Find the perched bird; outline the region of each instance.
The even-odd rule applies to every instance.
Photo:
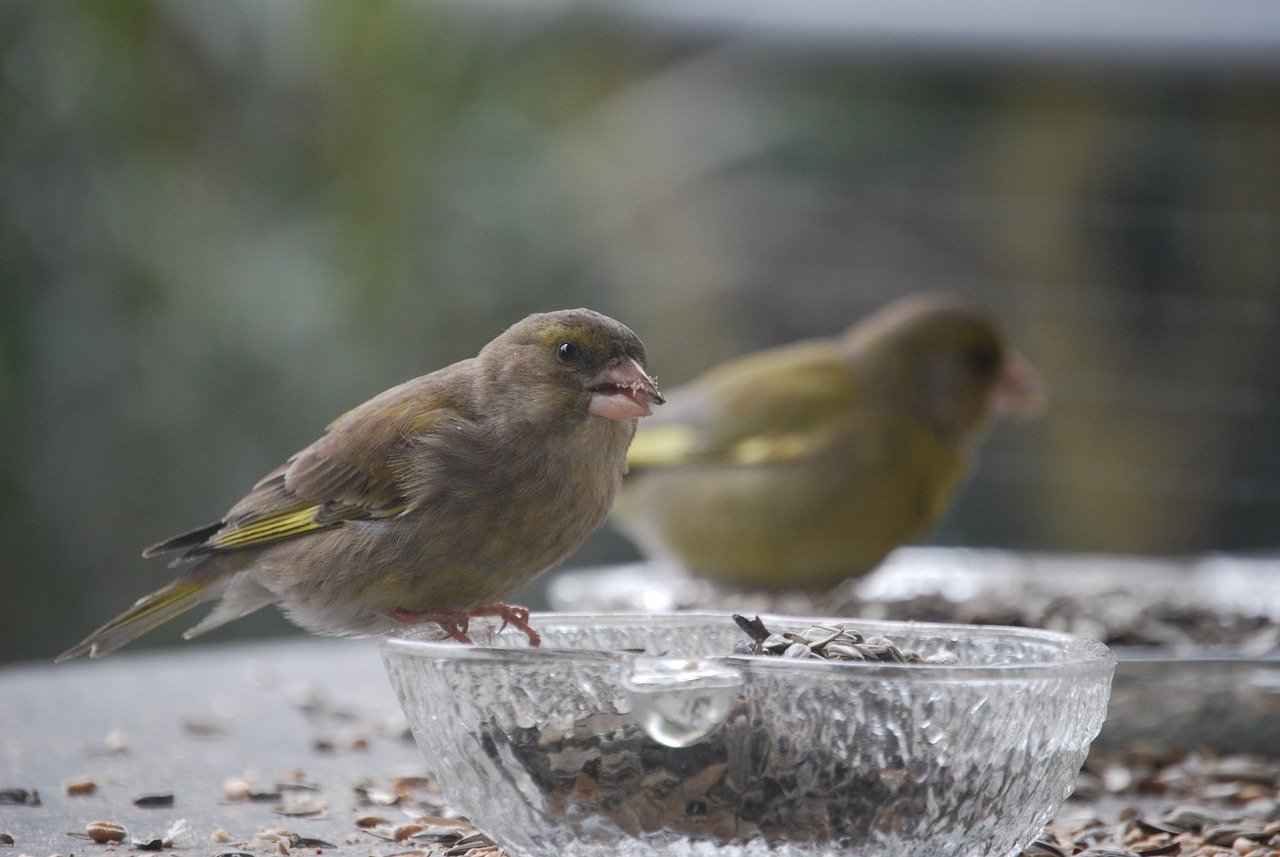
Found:
[[[184,634],[188,639],[275,602],[297,624],[317,634],[367,636],[429,619],[465,643],[469,616],[494,615],[524,631],[535,646],[539,636],[527,625],[528,610],[498,602],[572,553],[605,518],[625,470],[625,455],[639,419],[664,400],[645,368],[645,347],[629,328],[597,312],[579,309],[527,316],[487,344],[477,355],[386,391],[334,420],[325,435],[263,478],[221,520],[149,547],[144,557],[178,550],[176,563],[193,562],[190,569],[56,658],[106,654],[202,602],[222,599],[206,618]]]
[[[628,455],[631,470],[615,510],[620,526],[651,557],[674,561],[696,574],[739,588],[822,590],[873,567],[894,547],[921,536],[944,515],[993,416],[1034,412],[1040,401],[1039,380],[1030,365],[1013,351],[990,314],[950,296],[928,295],[905,299],[880,310],[835,339],[807,341],[730,360],[669,395],[669,405],[639,430]]]

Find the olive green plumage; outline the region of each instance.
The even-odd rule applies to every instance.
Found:
[[[175,563],[194,563],[189,570],[58,657],[105,654],[197,604],[222,599],[188,638],[275,602],[299,625],[320,634],[363,635],[386,633],[404,621],[395,615],[441,611],[466,612],[506,597],[567,556],[604,520],[625,469],[625,455],[638,419],[663,400],[644,370],[644,346],[628,328],[595,312],[581,309],[532,315],[509,328],[473,357],[388,390],[334,420],[325,435],[263,478],[219,521],[152,546],[144,556],[179,550]]]
[[[677,561],[687,569],[726,584],[765,589],[823,589],[872,567],[896,546],[920,537],[944,515],[993,416],[1028,410],[1037,398],[1035,373],[1011,349],[992,316],[952,297],[932,295],[903,300],[878,312],[835,339],[809,341],[750,355],[722,364],[671,394],[662,414],[641,426],[629,454],[631,471],[616,509],[620,525],[650,556]]]

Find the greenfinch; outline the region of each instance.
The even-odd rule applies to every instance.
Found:
[[[835,338],[802,342],[728,361],[671,394],[666,409],[639,430],[628,455],[631,470],[615,511],[620,527],[649,555],[733,588],[821,591],[873,567],[894,547],[922,536],[944,515],[993,416],[1034,413],[1040,403],[1040,383],[1033,368],[1010,347],[994,317],[949,295],[925,295],[894,302]]]
[[[220,599],[212,611],[184,635],[190,638],[275,602],[294,623],[319,635],[376,636],[406,625],[432,620],[453,638],[466,642],[469,617],[490,614],[521,629],[538,645],[526,610],[500,601],[567,557],[604,521],[625,472],[625,455],[638,421],[664,400],[645,368],[645,347],[629,328],[597,312],[579,309],[527,316],[487,344],[478,355],[387,390],[336,419],[323,436],[264,477],[221,520],[148,547],[146,557],[177,550],[176,563],[192,563],[190,569],[60,655],[59,661],[86,653],[99,657],[203,602]]]

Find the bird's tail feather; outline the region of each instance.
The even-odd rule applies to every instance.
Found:
[[[158,590],[138,600],[131,608],[102,626],[76,645],[57,656],[54,662],[61,662],[88,652],[93,659],[105,655],[203,602],[219,597],[227,585],[231,569],[220,568],[214,563],[206,563]]]
[[[183,639],[190,639],[244,616],[279,600],[279,596],[262,586],[250,575],[243,574],[232,578],[224,589],[221,601],[196,625],[183,633]]]

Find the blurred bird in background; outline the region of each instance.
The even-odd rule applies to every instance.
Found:
[[[497,603],[573,552],[603,522],[622,477],[626,453],[638,419],[664,400],[646,371],[644,346],[630,329],[604,315],[583,309],[528,316],[485,346],[479,355],[394,387],[337,418],[322,437],[262,479],[222,520],[148,547],[144,557],[179,550],[175,564],[195,560],[195,566],[58,657],[106,654],[200,603],[221,599],[208,616],[184,635],[190,638],[276,602],[297,625],[320,634],[364,636],[385,633],[404,625],[433,621],[464,643],[470,616],[493,615],[525,632],[534,646],[539,642],[524,608]]]
[[[730,360],[671,394],[663,413],[640,428],[627,458],[631,469],[615,511],[622,528],[652,558],[675,561],[690,571],[735,588],[821,591],[872,568],[894,547],[922,536],[943,517],[993,419],[1006,414],[1031,415],[1042,406],[1041,383],[1035,371],[1009,344],[995,319],[984,310],[947,295],[924,295],[897,301],[850,328],[838,338],[803,342]]]

